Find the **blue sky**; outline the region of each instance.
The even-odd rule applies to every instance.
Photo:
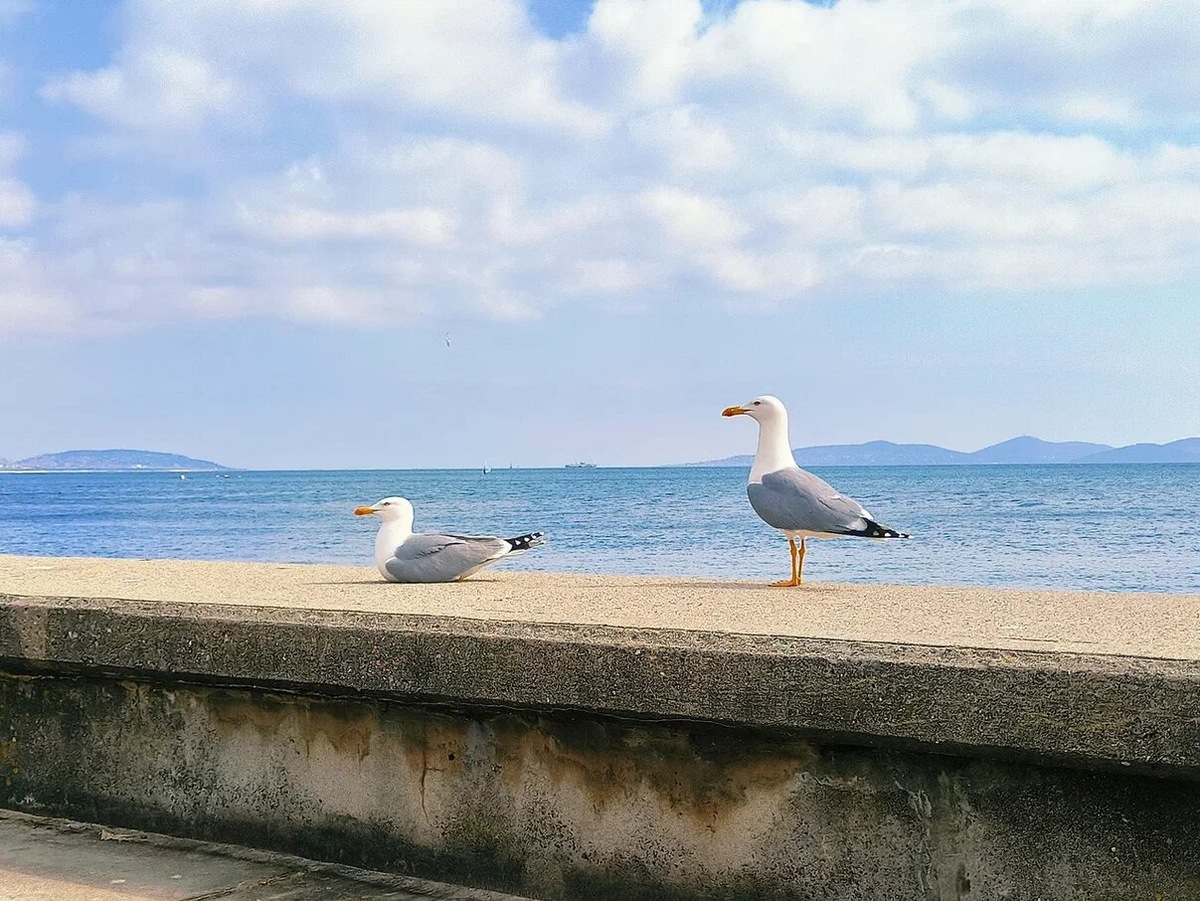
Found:
[[[55,3],[0,0],[0,385],[0,458],[82,447],[134,447],[179,452],[249,467],[366,467],[669,463],[751,451],[752,431],[719,418],[720,408],[769,391],[789,403],[795,445],[873,440],[928,441],[968,451],[1018,434],[1108,442],[1165,441],[1200,432],[1200,20],[1188,2],[850,0],[819,6],[797,0],[533,2],[150,2]]]

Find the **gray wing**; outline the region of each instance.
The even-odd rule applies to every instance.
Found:
[[[804,470],[798,468],[782,470],[764,475],[761,483],[750,483],[747,490],[752,507],[765,522],[777,529],[829,534],[857,534],[863,532],[871,521],[869,513],[857,502],[844,496],[820,478]]]
[[[413,535],[396,549],[393,557],[384,565],[389,574],[398,582],[447,582],[456,580],[503,556],[511,550],[510,545],[502,539],[491,537],[471,537],[428,533]]]

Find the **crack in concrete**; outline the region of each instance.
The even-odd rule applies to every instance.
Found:
[[[923,789],[910,789],[894,779],[893,784],[907,796],[909,806],[917,816],[923,832],[918,853],[919,859],[916,873],[920,888],[927,901],[939,901],[938,875],[935,859],[935,842],[933,834],[933,807],[930,799]]]
[[[423,743],[422,750],[422,770],[420,778],[420,799],[422,811],[427,824],[432,827],[426,804],[426,779],[430,768],[428,757],[429,753],[427,745]]]
[[[265,888],[278,885],[286,881],[302,878],[306,875],[298,870],[269,877],[245,880],[234,885],[197,895],[189,896],[182,901],[212,901],[251,890]]]

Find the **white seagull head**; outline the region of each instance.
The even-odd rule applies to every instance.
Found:
[[[742,405],[732,406],[725,409],[722,414],[725,418],[740,415],[748,415],[762,425],[786,422],[787,413],[783,404],[777,397],[770,395],[762,395]]]
[[[361,506],[355,509],[354,513],[358,516],[374,515],[385,521],[406,521],[410,528],[414,518],[414,510],[412,504],[406,499],[402,497],[386,497],[369,506]]]

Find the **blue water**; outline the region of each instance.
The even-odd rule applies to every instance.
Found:
[[[354,507],[394,493],[409,497],[417,509],[417,529],[508,535],[544,529],[549,544],[504,565],[521,569],[769,580],[788,575],[787,541],[756,518],[744,494],[745,470],[738,468],[589,469],[462,471],[372,471],[192,473],[185,480],[168,473],[0,474],[0,553],[370,564],[376,522],[350,515]],[[853,539],[811,542],[805,573],[812,580],[1182,592],[1200,592],[1200,465],[882,467],[824,467],[815,471],[861,502],[886,524],[915,534],[912,541],[882,543]]]

